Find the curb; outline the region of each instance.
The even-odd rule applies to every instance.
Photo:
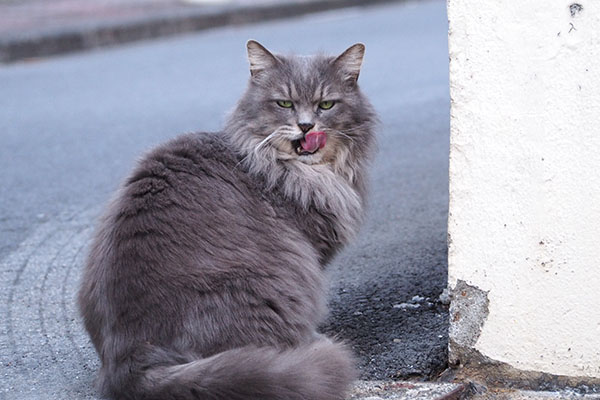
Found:
[[[465,384],[455,383],[425,382],[399,381],[357,381],[350,395],[346,400],[463,400],[469,393],[469,386]]]
[[[70,26],[51,31],[19,33],[0,39],[0,62],[7,63],[32,58],[48,56],[132,42],[147,39],[170,36],[230,25],[240,25],[261,22],[342,8],[361,6],[369,6],[386,3],[401,2],[406,0],[371,0],[367,2],[363,0],[295,0],[284,3],[268,4],[260,4],[249,6],[198,8],[192,6],[186,10],[166,10],[145,16],[116,23],[103,22],[96,25],[90,24]]]

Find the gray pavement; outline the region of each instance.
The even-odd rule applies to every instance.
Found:
[[[380,151],[373,168],[370,216],[358,240],[336,259],[331,276],[331,316],[323,329],[349,341],[360,360],[362,379],[434,378],[446,365],[447,307],[437,300],[446,283],[447,164],[449,115],[445,2],[437,0],[423,2],[341,10],[255,25],[237,26],[29,63],[0,66],[0,182],[0,383],[0,399],[96,399],[92,384],[98,361],[75,313],[74,296],[91,229],[100,209],[143,151],[183,131],[217,130],[244,88],[248,73],[243,44],[249,38],[257,39],[273,50],[309,53],[319,50],[338,53],[354,42],[363,41],[368,49],[360,82],[381,116]]]

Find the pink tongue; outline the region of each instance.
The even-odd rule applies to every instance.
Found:
[[[303,150],[312,153],[319,149],[323,148],[325,146],[327,139],[326,133],[322,131],[312,131],[305,135],[305,138],[300,140],[300,144]]]

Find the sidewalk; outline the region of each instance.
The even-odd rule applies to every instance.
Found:
[[[228,25],[236,25],[269,20],[346,7],[371,5],[402,0],[201,0],[0,0],[0,62],[9,62],[52,55],[189,32]]]

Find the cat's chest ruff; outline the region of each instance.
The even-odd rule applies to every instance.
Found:
[[[281,188],[285,196],[296,203],[310,219],[329,225],[331,230],[335,233],[336,241],[343,244],[347,242],[355,235],[363,215],[363,199],[353,185],[343,177],[335,173],[326,165],[309,165],[299,162],[288,164],[286,173]]]

